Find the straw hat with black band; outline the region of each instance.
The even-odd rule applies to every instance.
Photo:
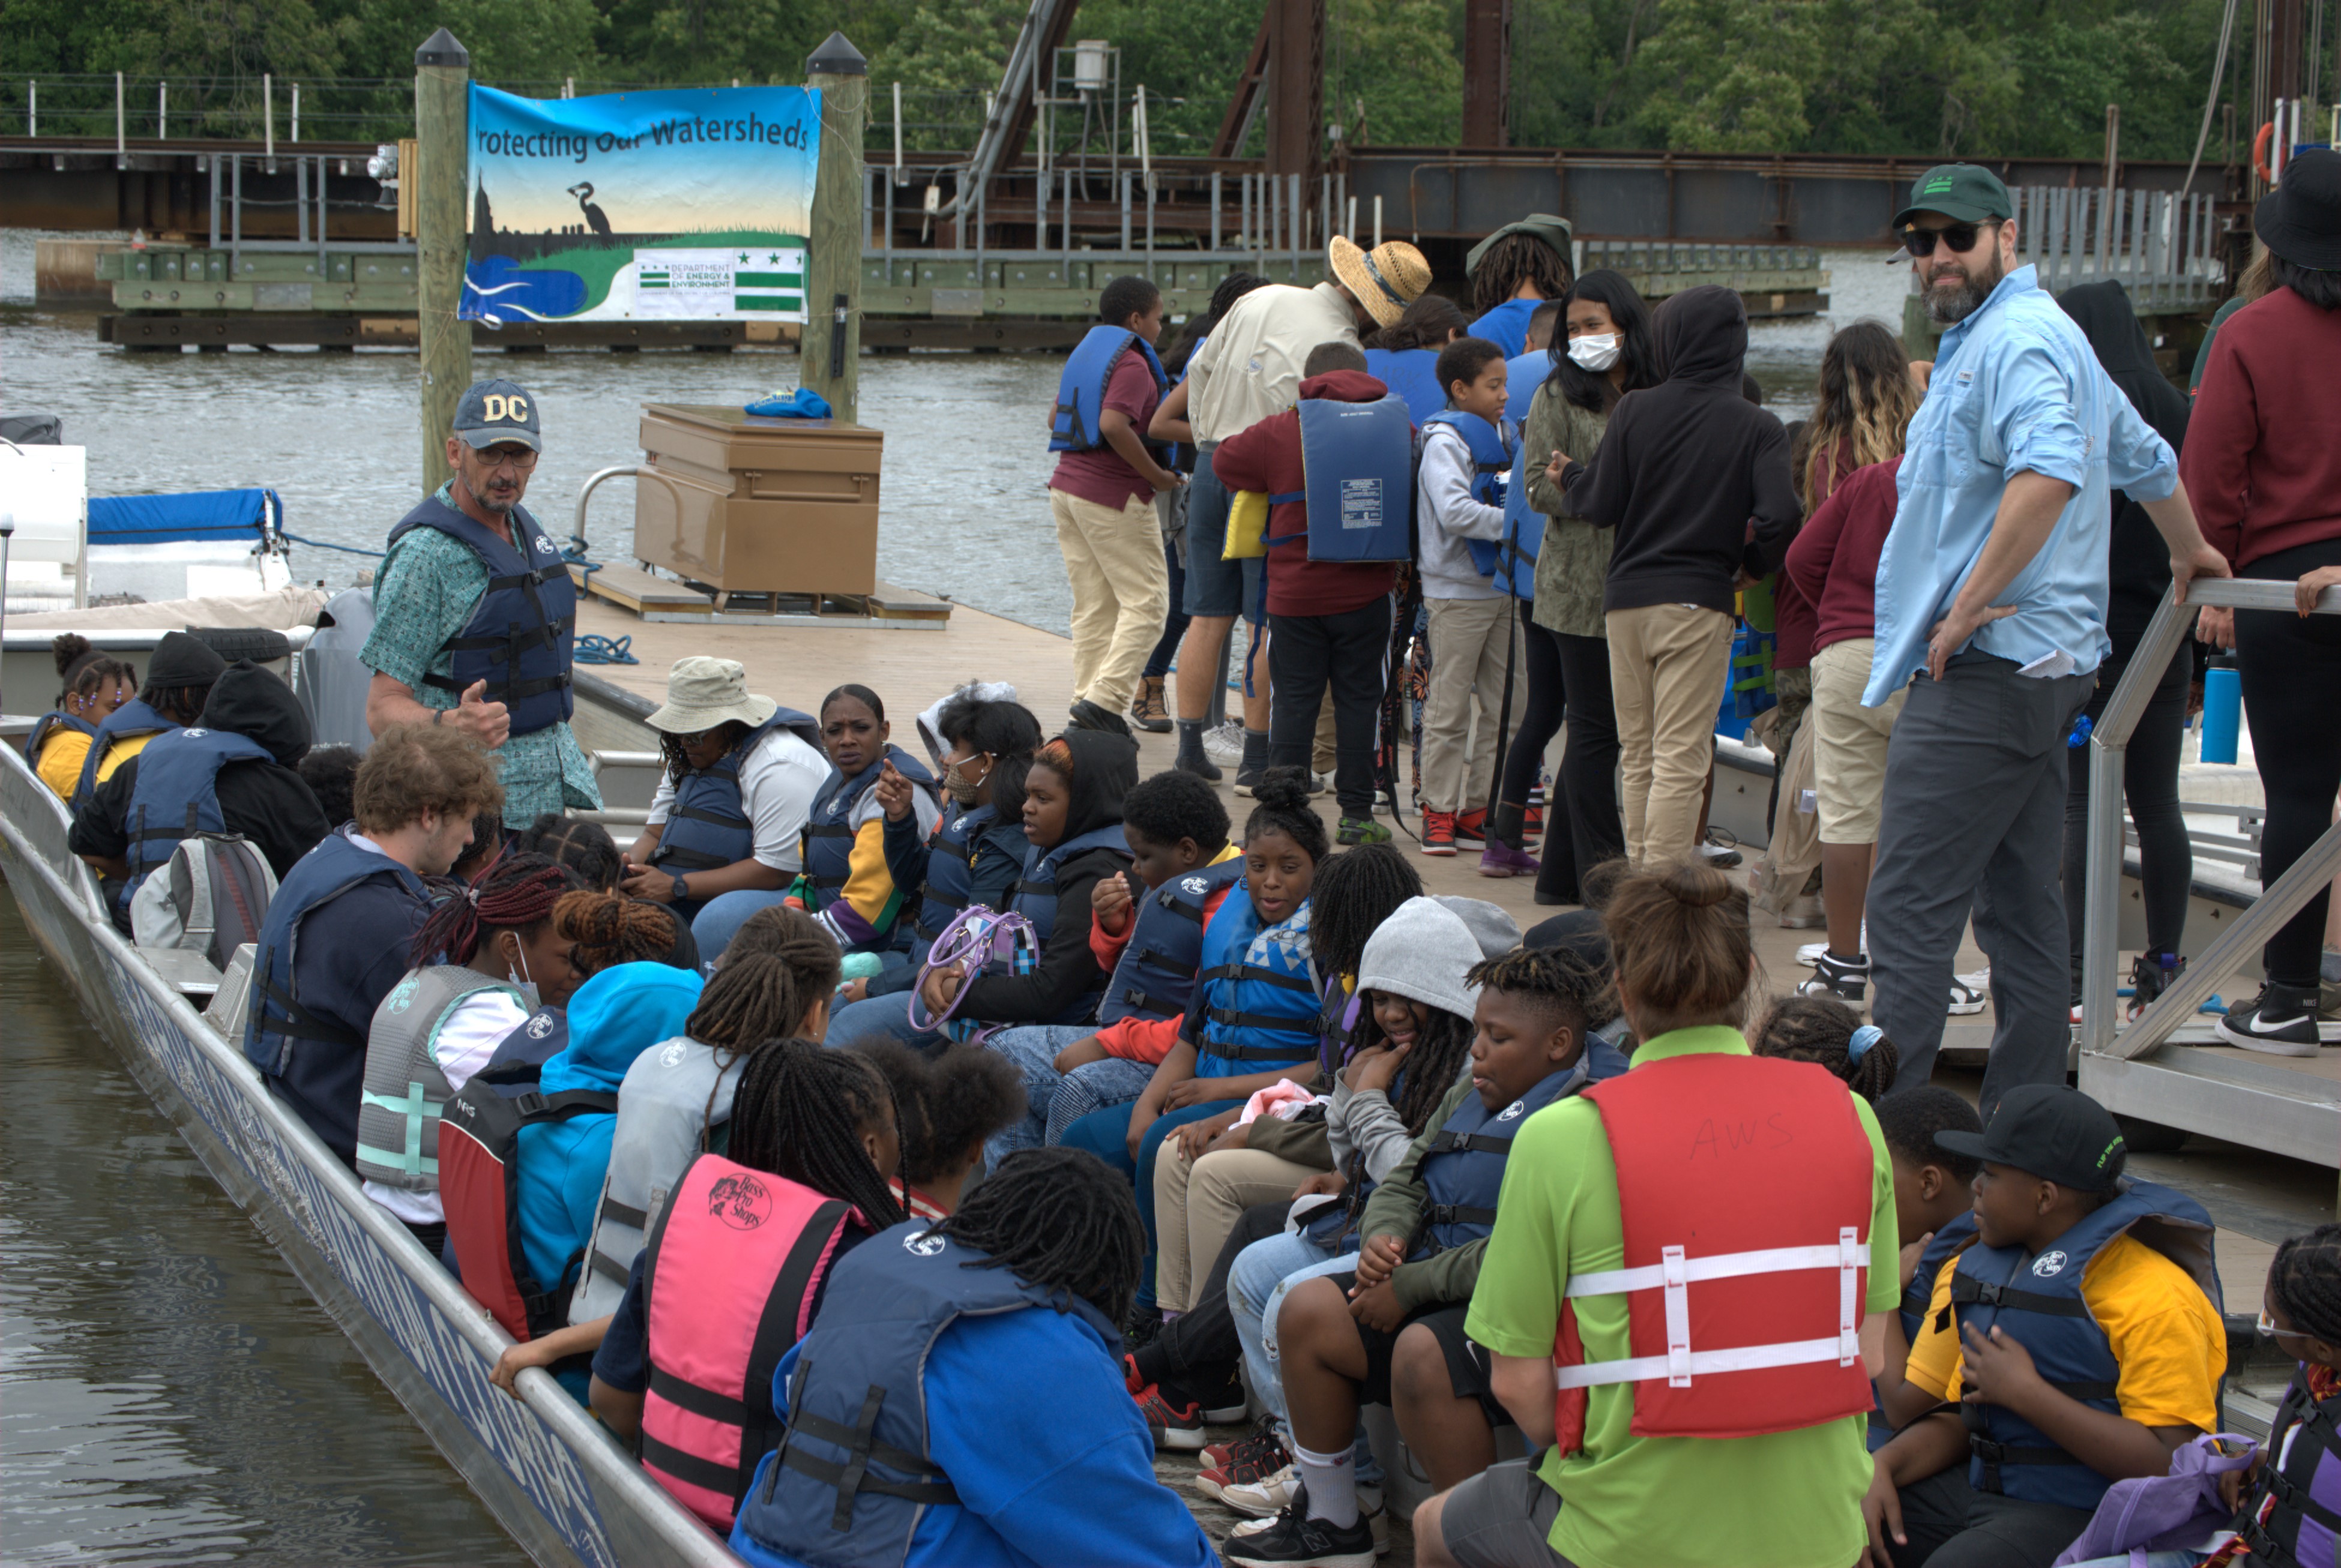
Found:
[[[1410,243],[1390,241],[1366,251],[1344,236],[1334,235],[1328,243],[1328,263],[1338,280],[1381,327],[1394,326],[1408,307],[1428,289],[1432,271],[1420,252]]]
[[[2324,272],[2341,271],[2341,152],[2316,148],[2298,154],[2285,164],[2279,186],[2257,203],[2254,214],[2254,231],[2273,253],[2297,267]]]

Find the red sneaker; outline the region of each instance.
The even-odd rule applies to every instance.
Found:
[[[1253,1433],[1231,1445],[1216,1445],[1203,1452],[1207,1465],[1196,1476],[1197,1488],[1214,1499],[1221,1499],[1227,1487],[1259,1484],[1293,1464],[1290,1453],[1276,1432],[1272,1417],[1264,1418]]]
[[[1459,841],[1485,843],[1488,811],[1484,809],[1478,809],[1459,814],[1455,819],[1455,837]]]
[[[1134,1396],[1141,1414],[1148,1423],[1157,1449],[1200,1451],[1206,1440],[1200,1404],[1190,1404],[1182,1408],[1173,1407],[1161,1394],[1159,1388],[1151,1385]]]
[[[1531,804],[1525,809],[1523,823],[1523,841],[1541,837],[1544,829],[1544,809],[1541,804]]]
[[[1420,842],[1421,852],[1429,856],[1451,857],[1456,853],[1456,818],[1454,813],[1425,810]]]

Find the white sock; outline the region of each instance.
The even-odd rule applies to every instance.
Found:
[[[1308,1494],[1308,1517],[1323,1521],[1339,1530],[1354,1526],[1358,1516],[1354,1473],[1354,1444],[1332,1454],[1315,1453],[1295,1444],[1292,1450]]]

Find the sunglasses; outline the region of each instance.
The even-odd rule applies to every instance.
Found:
[[[1979,223],[1954,223],[1935,231],[1913,226],[1904,229],[1902,238],[1904,247],[1913,257],[1923,258],[1932,254],[1938,240],[1948,245],[1952,252],[1964,253],[1973,248],[1982,229],[1997,226],[1998,220]]]

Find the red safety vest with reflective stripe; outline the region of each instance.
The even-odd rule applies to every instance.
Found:
[[[1617,1168],[1626,1266],[1570,1278],[1567,1297],[1625,1295],[1629,1298],[1630,1359],[1588,1363],[1570,1302],[1564,1301],[1555,1347],[1558,1445],[1566,1453],[1582,1446],[1588,1386],[1631,1384],[1634,1435],[1729,1439],[1798,1429],[1868,1411],[1872,1401],[1857,1339],[1867,1288],[1875,1156],[1845,1086],[1819,1066],[1747,1056],[1703,1053],[1647,1063],[1580,1092],[1598,1107]]]
[[[815,1296],[848,1224],[861,1224],[859,1210],[787,1179],[704,1153],[687,1169],[647,1243],[643,1283],[649,1379],[642,1419],[640,1454],[646,1472],[712,1529],[728,1532],[762,1456],[778,1444],[782,1429],[772,1407],[772,1378],[782,1358],[809,1328]]]

